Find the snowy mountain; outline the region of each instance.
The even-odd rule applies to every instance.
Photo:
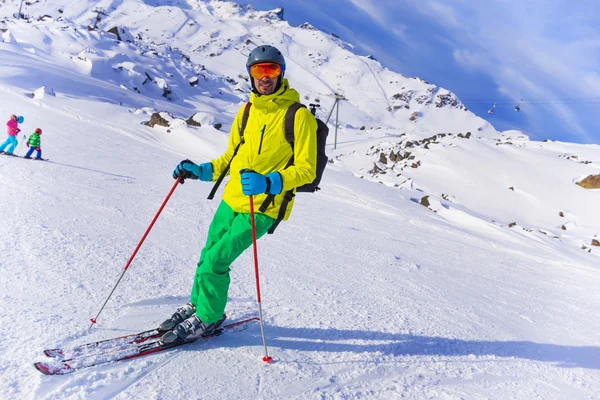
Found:
[[[595,317],[600,307],[599,244],[600,227],[599,192],[575,184],[600,169],[598,146],[532,141],[518,131],[499,132],[466,109],[455,95],[435,85],[388,70],[372,58],[354,54],[352,45],[307,23],[290,27],[282,9],[262,11],[224,1],[27,1],[22,9],[27,19],[14,20],[20,1],[0,1],[0,116],[24,115],[18,155],[25,152],[23,136],[40,126],[46,163],[0,156],[0,203],[5,215],[0,226],[1,324],[11,327],[0,341],[0,398],[402,398],[593,398],[600,395],[600,324]],[[288,61],[287,77],[306,103],[321,104],[317,114],[327,120],[337,95],[341,96],[337,142],[332,112],[328,150],[330,159],[319,194],[299,196],[292,218],[259,243],[267,342],[276,361],[270,366],[260,364],[262,345],[258,327],[163,354],[87,370],[62,377],[42,377],[30,364],[43,358],[42,348],[77,344],[153,327],[187,299],[197,259],[217,202],[205,200],[212,186],[195,182],[178,187],[94,329],[88,331],[88,321],[100,307],[173,182],[170,172],[182,158],[203,162],[222,153],[234,114],[248,98],[249,84],[243,64],[251,48],[264,43],[279,46]],[[252,253],[248,252],[233,264],[228,313],[233,320],[256,314]],[[169,125],[144,126],[151,118]]]

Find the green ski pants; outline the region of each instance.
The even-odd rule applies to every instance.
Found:
[[[234,212],[229,205],[221,201],[209,228],[206,244],[202,251],[198,262],[191,294],[190,301],[196,308],[196,313],[203,322],[210,323],[218,321],[223,315],[227,300],[230,281],[230,266],[234,260],[252,245],[252,230],[250,214]],[[276,220],[261,213],[255,213],[255,223],[257,239],[263,236]]]

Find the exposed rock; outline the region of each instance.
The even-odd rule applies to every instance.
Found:
[[[581,181],[576,183],[578,185],[586,189],[596,189],[600,188],[600,174],[598,175],[590,175]]]
[[[134,43],[134,39],[132,35],[125,28],[121,27],[114,26],[114,27],[108,30],[107,32],[115,35],[116,36],[118,41],[123,41],[127,42]]]
[[[146,74],[146,78],[142,83],[142,85],[144,85],[148,82],[152,82],[153,80],[153,78],[147,73],[149,72],[144,72],[145,76]]]
[[[442,193],[442,197],[444,200],[452,202],[454,200],[454,196],[453,195],[443,194]]]
[[[450,105],[451,107],[458,108],[460,107],[460,103],[459,103],[454,95],[450,93],[446,94],[439,94],[437,95],[437,99],[435,103],[436,108],[440,108],[446,105]]]
[[[592,239],[591,244],[591,245],[596,246],[600,246],[600,241],[599,241],[596,239]]]
[[[564,217],[564,213],[561,211],[560,210],[559,215],[560,217]]]
[[[120,41],[121,41],[121,37],[118,30],[118,27],[115,26],[107,31],[109,33],[111,33],[117,36],[117,40]]]
[[[307,22],[305,22],[297,26],[300,27],[298,28],[309,30],[315,31],[318,29],[314,27],[314,26]],[[246,44],[248,44],[247,42]]]
[[[420,161],[415,162],[417,163],[412,163],[411,168],[417,169],[415,168],[417,168],[421,165]]]
[[[514,187],[512,186],[507,189],[514,191]]]
[[[508,227],[511,228],[517,225],[517,224],[516,222],[512,222],[508,224]]]
[[[217,123],[213,125],[214,128],[218,130],[220,130],[222,126],[222,124],[221,123]]]
[[[199,80],[197,76],[195,76],[191,78],[190,77],[189,82],[190,86],[194,87],[195,86],[198,84]]]
[[[563,225],[562,224],[561,229],[566,231],[567,229],[565,225]]]
[[[154,127],[156,125],[167,127],[169,126],[169,122],[160,115],[160,113],[153,113],[149,121],[143,124],[150,127]]]
[[[426,207],[428,207],[430,206],[429,197],[427,194],[426,196],[422,197],[420,201],[420,204]]]
[[[382,164],[387,164],[387,159],[384,153],[382,151],[380,154],[379,162],[384,163]]]
[[[186,121],[187,124],[191,126],[200,127],[201,125],[201,123],[194,120],[194,115],[191,115]]]
[[[373,173],[380,173],[384,171],[376,164],[378,163],[374,163],[374,167],[373,167],[372,171],[369,172]]]

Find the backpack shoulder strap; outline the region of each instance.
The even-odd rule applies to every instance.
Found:
[[[250,110],[252,103],[248,102],[245,106],[242,118],[241,125],[239,133],[240,137],[240,141],[234,150],[234,152],[230,160],[225,169],[224,169],[215,183],[208,197],[209,200],[212,200],[218,188],[222,182],[229,171],[231,163],[233,159],[236,155],[240,147],[244,142],[244,132],[246,128],[249,117]]]
[[[286,139],[294,150],[294,140],[295,136],[294,132],[295,126],[295,118],[297,111],[301,108],[306,108],[302,103],[294,103],[287,109],[284,120],[284,130]],[[285,193],[284,197],[281,203],[277,219],[276,220],[268,231],[268,234],[272,234],[283,219],[285,215],[288,205],[295,195],[294,190],[292,189]],[[263,213],[265,212],[270,204],[274,202],[274,197],[276,196],[269,194],[260,206],[259,211]],[[284,169],[286,169],[292,165],[294,161],[294,156],[293,153],[290,159]]]
[[[284,128],[286,140],[293,146],[295,136],[294,132],[295,126],[295,120],[296,112],[301,108],[305,108],[307,107],[300,103],[293,103],[287,110],[285,115],[284,124]]]
[[[250,109],[252,105],[252,103],[248,102],[245,106],[244,112],[242,118],[242,123],[239,134],[241,139],[240,143],[243,142],[243,135],[246,128],[249,117]]]

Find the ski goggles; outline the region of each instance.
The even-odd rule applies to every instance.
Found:
[[[280,65],[275,63],[259,63],[253,65],[249,67],[249,72],[250,76],[256,79],[261,79],[264,77],[268,77],[269,79],[273,79],[281,75],[282,69]]]

